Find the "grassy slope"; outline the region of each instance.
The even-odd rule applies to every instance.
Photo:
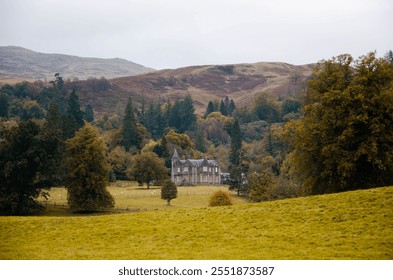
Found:
[[[215,208],[179,209],[113,215],[60,217],[0,217],[0,259],[393,259],[393,187],[375,189],[262,203]]]

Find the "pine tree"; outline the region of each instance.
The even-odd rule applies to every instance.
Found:
[[[66,154],[66,163],[68,174],[68,183],[67,187],[68,193],[68,203],[72,209],[87,211],[94,211],[106,208],[114,207],[114,200],[110,193],[105,189],[108,182],[109,165],[105,154],[106,148],[102,138],[99,137],[98,132],[92,125],[86,123],[76,134],[75,136],[67,141]]]
[[[220,103],[220,107],[219,109],[222,115],[227,116],[228,114],[227,106],[225,104],[223,100],[222,99]]]
[[[123,120],[122,129],[122,144],[127,151],[131,148],[129,147],[135,146],[138,150],[140,147],[140,138],[138,134],[136,120],[132,105],[132,103],[131,99],[129,99],[126,106],[125,113]]]
[[[186,95],[186,96],[181,104],[181,113],[180,115],[181,119],[179,132],[182,133],[188,130],[193,130],[196,122],[195,108],[193,104],[193,101],[190,95]]]
[[[234,103],[233,99],[231,99],[228,106],[228,115],[232,115],[233,113],[236,109],[235,103]]]
[[[47,173],[46,166],[48,155],[46,143],[40,138],[40,127],[32,121],[22,122],[16,127],[1,132],[0,151],[0,210],[6,213],[15,215],[26,214],[39,206],[36,199],[46,186],[45,182]]]
[[[8,97],[5,93],[1,93],[0,96],[0,118],[8,118],[9,114],[9,102]]]
[[[211,113],[215,111],[214,105],[212,101],[209,101],[208,105],[206,109],[206,111],[204,115],[205,118]]]
[[[63,125],[63,130],[65,133],[66,139],[73,137],[76,131],[83,126],[84,122],[83,119],[84,115],[80,108],[79,99],[78,95],[77,95],[75,90],[73,90],[68,100],[68,106],[66,116],[64,116],[62,121]]]
[[[229,184],[231,189],[236,189],[239,196],[240,192],[244,191],[245,185],[242,183],[243,169],[241,157],[242,143],[242,139],[240,127],[238,120],[236,119],[234,123],[231,128],[230,133],[231,140],[229,160],[230,162],[229,166],[230,180]]]
[[[170,180],[165,180],[162,185],[161,190],[161,199],[165,200],[167,201],[167,205],[170,206],[170,202],[171,200],[176,198],[177,196],[178,191],[177,190],[177,186]]]
[[[85,120],[88,122],[93,122],[94,120],[94,113],[92,105],[88,104],[86,107],[85,112]]]

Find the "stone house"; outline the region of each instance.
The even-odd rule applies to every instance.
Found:
[[[220,167],[217,161],[204,158],[196,160],[194,159],[189,159],[181,160],[176,150],[176,148],[172,157],[171,178],[172,182],[178,185],[185,185],[208,184],[221,184],[221,172]]]

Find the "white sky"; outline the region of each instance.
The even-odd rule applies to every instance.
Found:
[[[349,53],[356,58],[376,49],[380,57],[393,47],[393,0],[387,0],[236,0],[89,0],[0,0],[0,46],[15,45],[46,53],[60,53],[81,56],[106,58],[119,57],[156,69],[175,68],[192,65],[215,64],[249,63],[265,61],[277,61],[298,64],[312,63],[344,53]]]

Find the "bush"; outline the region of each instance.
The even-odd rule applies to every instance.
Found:
[[[233,205],[233,202],[229,194],[229,193],[220,190],[218,191],[217,191],[210,197],[209,202],[209,206],[228,206]]]

